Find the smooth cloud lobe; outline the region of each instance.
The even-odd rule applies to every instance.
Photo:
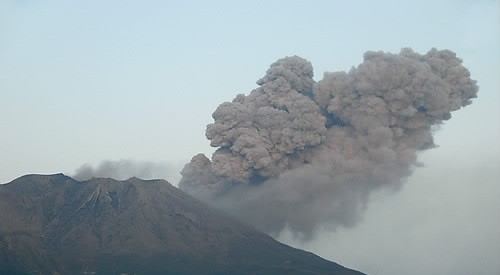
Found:
[[[189,193],[231,213],[269,233],[278,233],[287,227],[293,232],[308,238],[320,226],[353,226],[359,218],[372,191],[383,186],[399,186],[410,174],[417,161],[417,152],[434,147],[430,128],[451,117],[451,112],[469,104],[479,89],[460,59],[451,51],[433,49],[423,56],[408,49],[404,49],[398,54],[379,52],[366,52],[363,63],[347,72],[325,73],[324,78],[315,84],[311,63],[297,56],[283,58],[272,64],[263,78],[257,81],[258,87],[247,96],[239,94],[233,101],[221,104],[213,114],[214,122],[207,126],[206,136],[217,149],[210,160],[201,153],[183,168],[180,188]]]

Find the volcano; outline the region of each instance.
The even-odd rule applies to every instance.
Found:
[[[106,178],[97,178],[86,181],[78,181],[62,174],[49,175],[26,175],[0,186],[0,274],[7,274],[228,274],[327,274],[358,275],[362,273],[349,269],[308,252],[287,246],[260,232],[233,217],[214,209],[181,191],[164,180],[144,180],[133,178],[122,181]]]

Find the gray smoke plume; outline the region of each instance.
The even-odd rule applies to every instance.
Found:
[[[287,227],[293,232],[308,239],[319,226],[352,226],[357,222],[372,191],[383,186],[397,187],[406,179],[417,164],[417,152],[434,147],[431,127],[451,118],[451,112],[469,104],[476,95],[479,87],[452,51],[433,49],[423,56],[408,49],[404,49],[398,54],[375,52],[365,52],[363,63],[347,72],[325,73],[324,78],[315,84],[311,63],[297,56],[283,58],[272,64],[263,78],[257,81],[258,87],[247,96],[240,94],[233,101],[221,104],[213,114],[214,123],[207,125],[206,136],[217,149],[210,160],[203,154],[196,155],[182,170],[181,189],[237,216],[243,220],[269,233],[278,233]]]
[[[112,178],[118,180],[125,180],[134,177],[145,179],[164,179],[169,178],[169,174],[171,174],[172,170],[167,164],[163,163],[144,162],[128,160],[122,160],[114,161],[108,160],[102,162],[94,168],[90,164],[85,164],[78,168],[72,176],[75,180],[83,181],[95,178]]]

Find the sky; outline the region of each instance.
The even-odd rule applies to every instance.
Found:
[[[500,200],[500,50],[500,1],[246,1],[53,1],[5,0],[0,2],[0,183],[6,183],[24,174],[62,172],[72,176],[84,165],[95,167],[104,161],[151,163],[156,167],[151,176],[164,178],[175,184],[180,180],[179,170],[197,153],[211,154],[213,150],[205,136],[205,126],[213,121],[211,115],[220,103],[231,100],[239,93],[247,94],[257,87],[256,81],[263,76],[271,63],[285,56],[299,55],[312,63],[317,81],[328,71],[346,71],[362,62],[363,53],[370,50],[398,53],[405,46],[423,54],[433,47],[455,51],[480,87],[477,99],[469,106],[457,112],[435,131],[435,141],[440,147],[420,153],[419,160],[423,163],[399,190],[381,190],[372,196],[362,222],[351,228],[342,228],[334,232],[325,230],[310,242],[301,242],[284,233],[278,239],[369,274],[500,274]]]

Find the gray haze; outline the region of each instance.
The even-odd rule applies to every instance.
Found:
[[[111,178],[119,180],[125,180],[134,177],[142,179],[170,179],[174,169],[165,163],[159,163],[144,161],[122,160],[107,160],[102,162],[95,167],[94,167],[89,164],[85,164],[78,168],[76,170],[72,177],[77,180],[82,181],[88,180],[94,178]]]
[[[367,210],[362,219],[354,228],[341,228],[333,233],[322,229],[312,241],[302,242],[285,230],[278,239],[290,245],[308,250],[368,274],[395,275],[447,274],[460,275],[500,275],[500,233],[500,205],[498,201],[500,194],[500,186],[498,182],[500,175],[498,159],[499,152],[496,146],[492,152],[479,155],[473,154],[468,150],[458,150],[454,144],[442,143],[439,148],[419,154],[419,160],[425,162],[425,166],[419,167],[397,193],[383,189],[372,193]],[[447,131],[455,126],[463,127],[458,119],[446,124]],[[448,133],[441,131],[435,136],[437,142],[441,141]],[[461,137],[461,142],[467,142],[468,137]],[[450,158],[442,155],[454,156],[450,164]]]
[[[347,72],[326,73],[323,79],[316,83],[313,79],[313,66],[306,60],[296,56],[283,58],[272,64],[264,77],[257,81],[258,87],[247,96],[240,94],[233,101],[221,104],[213,114],[214,122],[207,126],[206,135],[212,146],[218,148],[210,159],[201,154],[197,155],[184,167],[179,187],[189,193],[231,213],[269,233],[280,233],[286,226],[293,234],[307,239],[323,225],[335,230],[338,226],[352,226],[359,220],[370,194],[381,187],[397,189],[418,164],[416,152],[435,147],[432,135],[433,126],[451,117],[451,112],[469,104],[479,89],[460,59],[451,51],[433,49],[423,55],[414,52],[410,49],[404,49],[398,54],[375,52],[365,52],[363,63]]]

